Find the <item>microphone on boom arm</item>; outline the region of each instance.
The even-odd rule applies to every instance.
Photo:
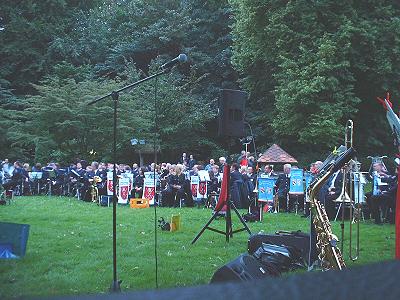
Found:
[[[165,70],[169,70],[173,67],[178,64],[183,63],[187,61],[187,55],[183,54],[179,54],[177,57],[166,63],[161,66],[161,69]]]

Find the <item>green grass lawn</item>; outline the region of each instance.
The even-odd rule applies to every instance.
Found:
[[[41,296],[98,293],[107,292],[112,280],[112,208],[100,207],[94,204],[81,202],[73,198],[47,197],[18,197],[9,205],[0,207],[0,221],[31,224],[26,256],[22,259],[5,261],[0,259],[0,298],[27,296]],[[248,236],[246,232],[237,233],[230,242],[226,244],[224,236],[207,230],[194,246],[189,243],[211,216],[211,210],[192,208],[173,209],[169,208],[158,208],[158,216],[170,219],[171,214],[181,214],[183,228],[178,232],[162,232],[158,227],[159,247],[159,284],[161,288],[207,284],[215,270],[240,254],[246,252]],[[154,234],[154,209],[132,209],[128,207],[117,207],[118,277],[123,281],[121,286],[124,291],[155,288]],[[344,255],[347,265],[351,267],[378,261],[389,260],[394,256],[395,230],[394,225],[377,226],[368,220],[361,224],[360,259],[353,263],[348,258],[347,250]],[[308,231],[309,220],[293,214],[265,214],[263,223],[249,223],[250,228],[254,234],[261,231],[270,233],[280,230],[297,230]],[[219,219],[212,224],[217,228],[223,229],[225,224],[224,219]],[[333,225],[334,232],[340,237],[340,223],[336,221]],[[240,225],[235,215],[232,222],[236,228]]]

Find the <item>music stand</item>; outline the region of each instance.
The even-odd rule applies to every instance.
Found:
[[[40,180],[42,179],[43,173],[41,172],[30,172],[29,175],[31,181],[33,182],[37,182],[37,193],[39,196],[40,192]]]
[[[233,234],[246,230],[250,235],[252,234],[250,230],[236,207],[232,201],[229,197],[229,180],[230,176],[229,172],[230,166],[227,164],[224,166],[223,179],[220,196],[218,201],[213,215],[210,219],[192,241],[191,244],[194,244],[200,237],[206,229],[226,236],[226,242],[229,242],[229,239],[233,237]],[[218,217],[220,212],[225,209],[226,215],[225,217],[226,223],[225,231],[220,230],[213,228],[209,226],[212,222],[212,221]],[[231,209],[233,209],[237,215],[244,227],[233,231],[232,224],[231,213]]]

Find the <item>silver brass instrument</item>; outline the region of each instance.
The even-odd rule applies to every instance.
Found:
[[[359,234],[360,232],[359,221],[361,213],[361,205],[358,198],[356,203],[355,199],[351,199],[355,195],[354,191],[355,173],[358,173],[359,179],[360,181],[361,177],[359,170],[360,164],[356,159],[351,159],[342,169],[343,174],[342,189],[338,198],[334,201],[339,203],[342,210],[341,227],[341,245],[340,247],[342,254],[344,250],[345,230],[345,208],[347,204],[349,207],[349,217],[350,221],[349,226],[349,256],[352,261],[357,260],[359,255]],[[346,124],[345,133],[345,144],[346,150],[353,147],[353,139],[354,125],[352,120],[348,120]],[[356,236],[356,248],[353,247],[353,223],[357,223]],[[358,187],[360,193],[360,183]],[[353,250],[355,251],[355,255],[353,255]]]
[[[350,148],[342,153],[333,163],[330,167],[311,183],[309,190],[310,205],[312,214],[312,221],[315,228],[317,241],[316,246],[318,253],[318,258],[320,259],[323,270],[329,270],[333,269],[340,270],[344,269],[346,266],[340,250],[337,248],[338,238],[332,233],[331,225],[323,205],[317,198],[318,193],[321,188],[329,178],[355,155],[354,148]]]
[[[358,190],[357,197],[354,198],[354,202],[355,207],[353,212],[353,207],[354,206],[350,205],[349,218],[350,221],[349,226],[349,258],[353,261],[357,260],[359,256],[360,252],[360,229],[361,207],[360,199],[361,189],[361,178],[362,176],[360,170],[360,164],[357,160],[352,160],[351,162],[353,178],[353,185],[350,187],[354,187],[357,179],[355,175],[357,174],[358,182]],[[356,244],[355,249],[353,246],[353,226],[354,222],[356,225]],[[353,255],[353,248],[354,248],[355,255]],[[355,193],[351,193],[351,194],[355,196]]]

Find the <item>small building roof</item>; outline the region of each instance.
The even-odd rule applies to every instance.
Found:
[[[276,144],[274,144],[269,148],[259,157],[258,162],[263,163],[275,164],[294,163],[298,163],[298,161],[293,157]]]

